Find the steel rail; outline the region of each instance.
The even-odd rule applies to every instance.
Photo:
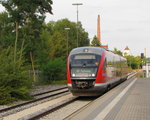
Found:
[[[65,106],[77,100],[78,97],[73,97],[60,103],[56,105],[48,107],[47,109],[43,110],[42,110],[39,112],[35,113],[31,115],[28,115],[20,119],[34,120],[36,120],[42,117],[47,115],[48,114],[49,114]]]
[[[64,89],[69,88],[67,87],[64,87],[56,89],[43,92],[31,95],[32,96],[37,96],[49,93],[53,92]]]
[[[8,111],[12,109],[16,109],[15,108],[29,104],[42,100],[44,100],[44,99],[52,97],[58,95],[68,92],[70,91],[68,90],[67,90],[60,92],[56,93],[46,96],[32,100],[22,103],[8,107],[0,110],[0,113]],[[55,90],[53,90],[51,91],[55,92]],[[57,92],[58,90],[59,89],[56,90]],[[60,88],[60,90],[61,90],[61,89]]]

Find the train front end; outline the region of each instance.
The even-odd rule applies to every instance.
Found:
[[[106,87],[104,86],[99,86],[99,83],[102,82],[102,78],[100,74],[102,74],[101,67],[102,65],[103,67],[102,60],[102,55],[103,49],[98,49],[90,47],[80,47],[82,48],[77,48],[71,51],[71,52],[68,58],[68,66],[67,75],[68,83],[68,87],[72,94],[76,96],[95,96],[99,95],[102,90],[103,92],[103,87]],[[98,78],[99,80],[98,76],[101,77],[101,80],[97,81]]]

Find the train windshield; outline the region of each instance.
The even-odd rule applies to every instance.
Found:
[[[95,77],[97,72],[98,67],[100,62],[101,57],[100,55],[90,54],[79,54],[75,55],[72,55],[71,58],[71,76],[74,77]]]

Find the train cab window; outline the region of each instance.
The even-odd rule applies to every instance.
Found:
[[[76,55],[72,55],[71,58],[71,66],[98,66],[100,61],[101,56],[92,54],[80,54]]]
[[[72,55],[71,58],[70,63],[71,61],[71,76],[74,77],[87,77],[85,78],[89,77],[87,78],[91,77],[95,77],[97,73],[98,68],[100,61],[101,57],[100,55],[90,54],[75,54],[77,55]]]

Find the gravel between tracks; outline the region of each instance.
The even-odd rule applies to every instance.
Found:
[[[69,115],[78,110],[84,106],[86,105],[94,99],[90,100],[92,99],[85,99],[83,100],[78,100],[60,109],[45,116],[39,119],[42,120],[62,120],[68,116]]]
[[[43,86],[37,86],[32,89],[30,93],[32,95],[37,94],[42,92],[46,92],[47,91],[56,89],[68,86],[66,85],[45,85]]]
[[[47,91],[60,88],[65,87],[67,86],[65,85],[48,85],[44,86],[38,86],[32,89],[30,93],[32,95]],[[8,112],[2,113],[0,113],[0,118],[11,114],[14,113],[18,112],[16,111],[21,111],[22,110],[38,104],[42,103],[46,101],[48,101],[57,97],[51,97],[53,98],[49,98],[45,100],[43,100],[39,102],[34,103],[26,106],[23,106],[19,108],[17,108]],[[6,108],[10,106],[12,106],[23,102],[25,101],[19,101],[17,102],[12,103],[14,104],[8,105],[0,105],[0,109]],[[64,95],[67,93],[63,93],[65,94],[59,95],[60,96]]]

